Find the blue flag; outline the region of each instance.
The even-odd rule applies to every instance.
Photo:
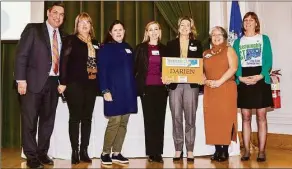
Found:
[[[228,41],[230,45],[233,45],[233,42],[238,38],[242,36],[241,28],[242,24],[242,20],[241,16],[240,9],[238,1],[232,1],[231,11],[230,18],[229,33],[228,37]]]

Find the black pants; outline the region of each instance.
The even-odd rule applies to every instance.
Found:
[[[79,134],[80,122],[81,124],[81,142],[80,149],[87,149],[89,142],[91,130],[91,122],[96,98],[97,94],[97,88],[96,84],[94,80],[91,81],[87,83],[72,83],[68,84],[64,94],[67,100],[67,104],[69,109],[69,133],[71,144],[72,150],[78,150],[79,148]]]
[[[22,143],[24,154],[26,155],[27,159],[31,159],[36,158],[39,156],[47,155],[50,143],[50,138],[54,128],[55,117],[58,100],[58,96],[57,85],[58,87],[57,77],[49,77],[40,93],[31,93],[28,89],[26,94],[20,96],[21,106],[22,111],[21,115],[22,137]],[[37,128],[38,128],[38,142],[36,139]],[[38,119],[40,124],[37,125]]]
[[[143,113],[144,117],[145,142],[146,148],[146,155],[159,155],[163,154],[164,131],[165,117],[167,101],[167,96],[168,94],[166,88],[163,86],[146,86],[145,89],[145,94],[141,97]]]

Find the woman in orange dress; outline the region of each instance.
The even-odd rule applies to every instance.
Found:
[[[237,69],[237,55],[232,47],[227,46],[227,32],[222,27],[216,26],[210,30],[210,36],[212,48],[204,52],[203,56],[205,77],[206,77],[204,89],[204,117],[205,125],[206,143],[208,144],[215,145],[216,150],[214,154],[211,158],[211,160],[221,161],[225,161],[229,158],[228,147],[232,141],[236,141],[237,137],[237,88],[234,75]]]

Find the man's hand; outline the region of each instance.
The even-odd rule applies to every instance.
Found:
[[[22,82],[17,82],[18,89],[18,93],[21,95],[25,95],[25,93],[26,95],[27,85],[26,81],[20,81]]]
[[[61,94],[65,91],[66,87],[66,85],[60,85],[59,84],[58,89],[59,94]]]

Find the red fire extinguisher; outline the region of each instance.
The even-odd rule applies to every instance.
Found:
[[[281,108],[281,104],[280,87],[280,77],[278,76],[281,76],[280,70],[275,70],[271,72],[270,76],[272,81],[271,86],[273,102],[274,106],[272,107],[276,109],[278,108]]]

